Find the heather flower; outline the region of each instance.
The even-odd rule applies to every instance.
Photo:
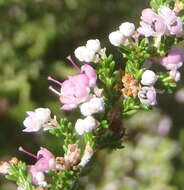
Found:
[[[109,39],[111,44],[115,46],[121,46],[123,43],[125,39],[125,36],[118,30],[116,31],[115,31],[109,34]]]
[[[36,159],[37,159],[36,163],[33,165],[29,166],[29,172],[30,172],[32,176],[32,180],[34,184],[45,185],[46,185],[45,177],[44,172],[48,172],[50,170],[54,170],[56,168],[56,164],[54,155],[49,151],[45,148],[43,148],[41,147],[39,151],[38,150],[37,155],[35,155],[31,153],[28,152],[21,147],[19,147],[19,151],[23,152],[27,154]]]
[[[183,29],[183,24],[181,18],[176,16],[175,12],[173,11],[169,8],[165,6],[162,6],[159,10],[159,15],[163,18],[165,23],[167,27],[167,29],[170,35],[178,35],[182,33]]]
[[[184,55],[183,51],[180,50],[180,49],[173,47],[169,52],[167,56],[161,57],[159,60],[161,65],[162,65],[168,70],[176,70],[180,68],[183,64],[184,59]]]
[[[80,70],[81,74],[75,75],[77,76],[72,76],[68,77],[68,80],[66,80],[62,83],[50,77],[48,77],[48,80],[50,80],[54,82],[60,86],[61,88],[60,92],[57,91],[51,87],[48,88],[53,91],[55,93],[60,96],[60,102],[64,104],[61,108],[61,109],[66,110],[71,110],[75,108],[81,103],[85,101],[89,98],[90,88],[91,87],[95,87],[96,85],[97,76],[95,70],[90,66],[85,64],[85,65],[82,66]]]
[[[156,75],[153,71],[149,70],[146,70],[142,75],[141,83],[144,85],[145,85],[149,86],[154,85],[157,80],[157,76]]]
[[[86,64],[82,66],[81,69],[81,73],[85,74],[88,78],[89,80],[89,86],[91,87],[95,87],[96,85],[97,75],[94,69],[90,66]]]
[[[0,161],[0,174],[6,175],[7,173],[8,175],[8,171],[10,167],[10,164],[8,162],[4,161]]]
[[[50,170],[56,169],[55,168],[55,158],[53,154],[48,150],[45,148],[41,147],[39,151],[38,150],[37,155],[35,155],[25,150],[21,147],[19,147],[19,151],[23,152],[32,157],[38,160],[36,162],[34,165],[31,165],[35,167],[33,168],[37,170],[37,171],[46,172]]]
[[[99,52],[101,48],[100,41],[97,39],[93,40],[93,39],[87,41],[86,46],[81,46],[75,49],[74,53],[77,59],[80,59],[78,60],[86,62],[88,63],[93,62],[95,61],[97,57],[97,53]]]
[[[77,59],[80,59],[78,60],[82,61],[89,63],[87,62],[93,62],[93,61],[95,58],[95,53],[94,51],[89,49],[84,46],[81,46],[77,48],[74,52],[75,55]]]
[[[130,37],[134,34],[135,30],[135,25],[133,23],[127,22],[125,22],[121,24],[119,28],[121,33],[125,36],[128,37]]]
[[[88,40],[86,44],[86,48],[95,52],[96,53],[100,51],[101,47],[100,41],[97,39],[93,40],[93,39],[89,40]]]
[[[43,148],[41,147],[39,151],[37,153],[37,161],[34,165],[38,171],[45,171],[43,172],[55,169],[55,158],[53,154],[45,148]]]
[[[160,36],[164,34],[166,30],[166,25],[163,18],[159,15],[158,15],[151,9],[147,8],[142,11],[141,19],[142,21],[140,23],[141,26],[138,28],[138,32],[143,35],[147,37],[154,36]]]
[[[92,116],[88,116],[84,119],[78,119],[75,125],[75,129],[76,131],[79,135],[83,135],[85,133],[90,132],[94,129],[98,127],[98,123],[97,120],[95,120]]]
[[[65,161],[65,162],[69,163],[70,166],[73,166],[77,164],[79,160],[80,156],[80,151],[81,153],[80,149],[79,149],[77,144],[72,144],[68,145],[68,148],[66,156],[64,157]]]
[[[104,111],[104,99],[100,97],[95,97],[95,96],[93,97],[88,101],[84,103],[80,106],[80,110],[83,115],[86,116],[93,115],[91,114],[102,112]]]
[[[157,103],[156,100],[156,92],[154,88],[152,87],[142,87],[138,94],[138,96],[142,104],[152,105],[152,106],[156,104]]]
[[[76,49],[75,49],[74,53],[76,58],[80,60],[78,61],[82,61],[80,62],[84,61],[84,55],[87,48],[85,46],[81,46],[79,47]]]
[[[32,179],[33,184],[38,185],[38,184],[42,184],[45,180],[45,176],[43,172],[38,170],[37,169],[34,165],[33,165],[29,167],[29,172],[31,173]]]
[[[25,128],[23,131],[24,132],[34,132],[38,131],[43,127],[46,125],[47,125],[48,121],[52,118],[50,116],[51,112],[50,109],[46,108],[39,108],[34,111],[31,111],[27,112],[28,116],[28,118],[27,116],[23,123]]]

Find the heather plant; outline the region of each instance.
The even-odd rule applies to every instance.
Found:
[[[78,61],[74,61],[71,55],[66,58],[73,66],[78,74],[68,76],[65,81],[61,81],[57,80],[51,76],[48,76],[49,90],[57,96],[61,105],[61,109],[67,113],[71,113],[77,110],[78,114],[74,119],[70,121],[69,117],[65,117],[59,118],[53,115],[49,108],[38,108],[33,111],[28,111],[27,116],[23,122],[24,127],[22,131],[25,133],[46,132],[61,140],[60,148],[64,154],[55,155],[45,147],[40,147],[36,154],[31,153],[19,146],[19,151],[28,155],[35,159],[34,164],[30,165],[14,157],[8,161],[1,161],[0,167],[0,171],[7,179],[16,182],[18,190],[42,190],[46,189],[59,190],[77,189],[80,177],[86,175],[91,161],[95,154],[103,149],[115,150],[124,148],[134,151],[130,146],[124,146],[124,139],[126,135],[126,127],[123,123],[124,119],[129,117],[141,110],[149,110],[156,105],[160,96],[164,96],[167,93],[172,93],[177,84],[180,79],[180,70],[184,61],[184,54],[181,48],[183,37],[183,14],[182,16],[183,5],[183,1],[159,0],[152,0],[150,3],[151,8],[144,9],[141,14],[140,23],[138,29],[133,23],[127,22],[123,22],[116,31],[109,34],[109,40],[112,45],[116,47],[119,53],[122,57],[121,61],[115,61],[113,54],[107,54],[106,48],[102,45],[98,39],[91,39],[85,44],[75,49],[74,54]],[[159,139],[155,139],[149,136],[143,136],[138,144],[137,151],[141,153],[144,149],[148,152],[147,142],[154,144],[157,140],[160,148],[156,150],[156,154],[161,153],[161,165],[167,164],[165,156],[162,151],[162,147],[169,148],[170,141]],[[144,163],[140,163],[139,171],[145,179],[144,164],[151,164],[148,159]],[[150,149],[150,154],[155,155],[153,146],[152,153]],[[139,158],[135,153],[135,160]]]

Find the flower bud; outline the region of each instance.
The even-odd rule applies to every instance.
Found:
[[[99,50],[100,52],[101,47],[100,42],[98,39],[93,40],[93,39],[89,40],[88,39],[86,46],[86,48],[95,52],[96,54]]]
[[[151,70],[147,70],[142,74],[142,78],[141,82],[144,86],[145,85],[149,86],[154,85],[157,80],[157,78],[156,74],[152,71]]]
[[[109,39],[111,44],[115,46],[119,46],[123,43],[124,39],[124,35],[118,30],[119,31],[115,31],[109,34]]]
[[[89,100],[90,101],[84,103],[80,106],[80,110],[81,112],[84,116],[88,116],[94,114],[94,113],[103,112],[104,110],[104,102],[103,98],[93,97],[93,98]]]
[[[130,37],[134,34],[135,30],[135,25],[133,23],[127,22],[125,22],[121,24],[119,28],[121,33],[125,36],[128,37]]]

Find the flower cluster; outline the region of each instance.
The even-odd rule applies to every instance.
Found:
[[[165,34],[168,35],[179,35],[182,33],[183,29],[183,24],[181,18],[176,16],[175,12],[168,7],[164,6],[163,6],[158,9],[158,14],[156,13],[151,9],[144,9],[142,12],[141,21],[140,23],[141,27],[137,29],[139,33],[147,37],[154,36],[161,36]]]
[[[132,115],[142,108],[148,110],[158,103],[157,97],[160,93],[171,92],[180,78],[180,72],[177,70],[183,65],[184,59],[184,52],[180,49],[178,44],[184,39],[182,36],[183,29],[183,25],[181,17],[177,16],[177,12],[169,6],[160,1],[156,8],[148,8],[142,11],[140,26],[137,30],[133,23],[125,22],[120,25],[117,31],[110,33],[109,38],[111,44],[118,47],[118,51],[121,53],[124,64],[115,62],[112,55],[107,56],[105,52],[106,48],[101,49],[101,42],[97,39],[88,40],[85,46],[78,47],[74,52],[75,56],[81,63],[76,63],[72,60],[71,56],[67,57],[77,71],[76,75],[68,77],[65,81],[61,82],[49,76],[48,80],[56,84],[60,88],[57,91],[53,86],[49,86],[49,90],[59,96],[59,100],[62,105],[61,111],[73,112],[77,111],[77,118],[73,117],[73,123],[66,118],[61,118],[60,123],[56,116],[51,117],[51,110],[47,108],[40,108],[27,112],[27,116],[23,123],[24,127],[23,132],[36,132],[42,129],[57,137],[62,139],[62,145],[63,155],[56,156],[45,148],[40,148],[36,155],[25,151],[21,146],[19,150],[32,156],[37,161],[32,165],[27,165],[22,162],[0,162],[0,173],[6,175],[8,179],[16,181],[18,186],[18,190],[33,190],[37,188],[58,190],[61,189],[67,190],[75,186],[74,181],[79,178],[83,169],[88,163],[96,151],[103,148],[115,149],[123,147],[122,143],[125,132],[125,130],[121,124],[124,117]],[[159,70],[163,66],[166,71]]]
[[[130,44],[130,40],[132,36],[135,32],[135,25],[133,23],[125,22],[123,23],[119,26],[119,30],[113,32],[109,34],[109,39],[111,43],[115,46],[126,45]]]
[[[77,59],[79,59],[81,61],[88,62],[86,63],[94,62],[98,60],[98,53],[99,53],[101,49],[101,45],[99,40],[97,39],[93,40],[93,39],[87,41],[86,46],[81,46],[76,49],[74,53]]]

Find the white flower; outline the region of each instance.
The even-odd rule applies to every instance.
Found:
[[[128,37],[130,37],[134,34],[135,30],[135,25],[133,23],[127,22],[125,22],[121,24],[119,28],[121,33],[125,36]]]
[[[85,46],[81,46],[79,47],[76,49],[75,49],[74,53],[77,59],[79,59],[79,61],[84,61],[84,54],[86,50],[86,47]]]
[[[74,52],[75,55],[78,60],[79,58],[79,61],[92,62],[95,58],[95,53],[94,51],[89,49],[84,46],[81,46],[77,48]]]
[[[75,125],[75,129],[78,134],[81,135],[82,135],[87,132],[90,132],[94,129],[98,127],[98,123],[97,120],[96,120],[91,116],[89,116],[84,119],[78,119]]]
[[[42,172],[37,172],[35,176],[34,176],[36,179],[38,183],[40,183],[44,181],[45,179],[44,173]]]
[[[149,86],[154,85],[157,80],[157,78],[156,74],[152,71],[151,70],[147,70],[142,74],[142,78],[141,82],[144,86],[145,85]]]
[[[170,74],[170,76],[174,78],[175,82],[176,82],[180,81],[181,77],[181,73],[179,71],[171,70],[169,74]]]
[[[51,109],[45,108],[37,108],[39,109],[35,109],[35,116],[42,124],[47,123],[50,118],[51,111],[49,110]]]
[[[88,62],[93,62],[94,61],[96,56],[95,57],[95,52],[94,51],[87,48],[84,50],[83,58],[85,62],[90,63]]]
[[[50,113],[51,115],[51,113],[50,109],[46,108],[39,108],[34,111],[28,112],[27,111],[28,116],[26,118],[23,123],[25,128],[23,131],[26,132],[34,132],[38,131],[48,123],[48,122],[51,118]]]
[[[100,41],[97,39],[93,40],[93,39],[89,40],[88,39],[86,46],[86,48],[95,52],[95,53],[99,52],[101,48]]]
[[[118,30],[119,31],[115,31],[109,34],[109,39],[111,44],[115,46],[120,46],[123,42],[125,38],[123,34]]]
[[[83,103],[80,107],[80,109],[81,113],[85,116],[87,116],[91,115],[95,113],[102,112],[104,111],[104,102],[103,98],[94,97],[92,98],[87,102]]]
[[[98,57],[98,54],[95,54],[101,50],[101,48],[100,41],[97,39],[93,40],[93,39],[87,41],[86,46],[81,46],[76,49],[75,49],[74,53],[77,59],[81,60],[79,61],[84,61],[88,63],[90,62],[94,62]]]

